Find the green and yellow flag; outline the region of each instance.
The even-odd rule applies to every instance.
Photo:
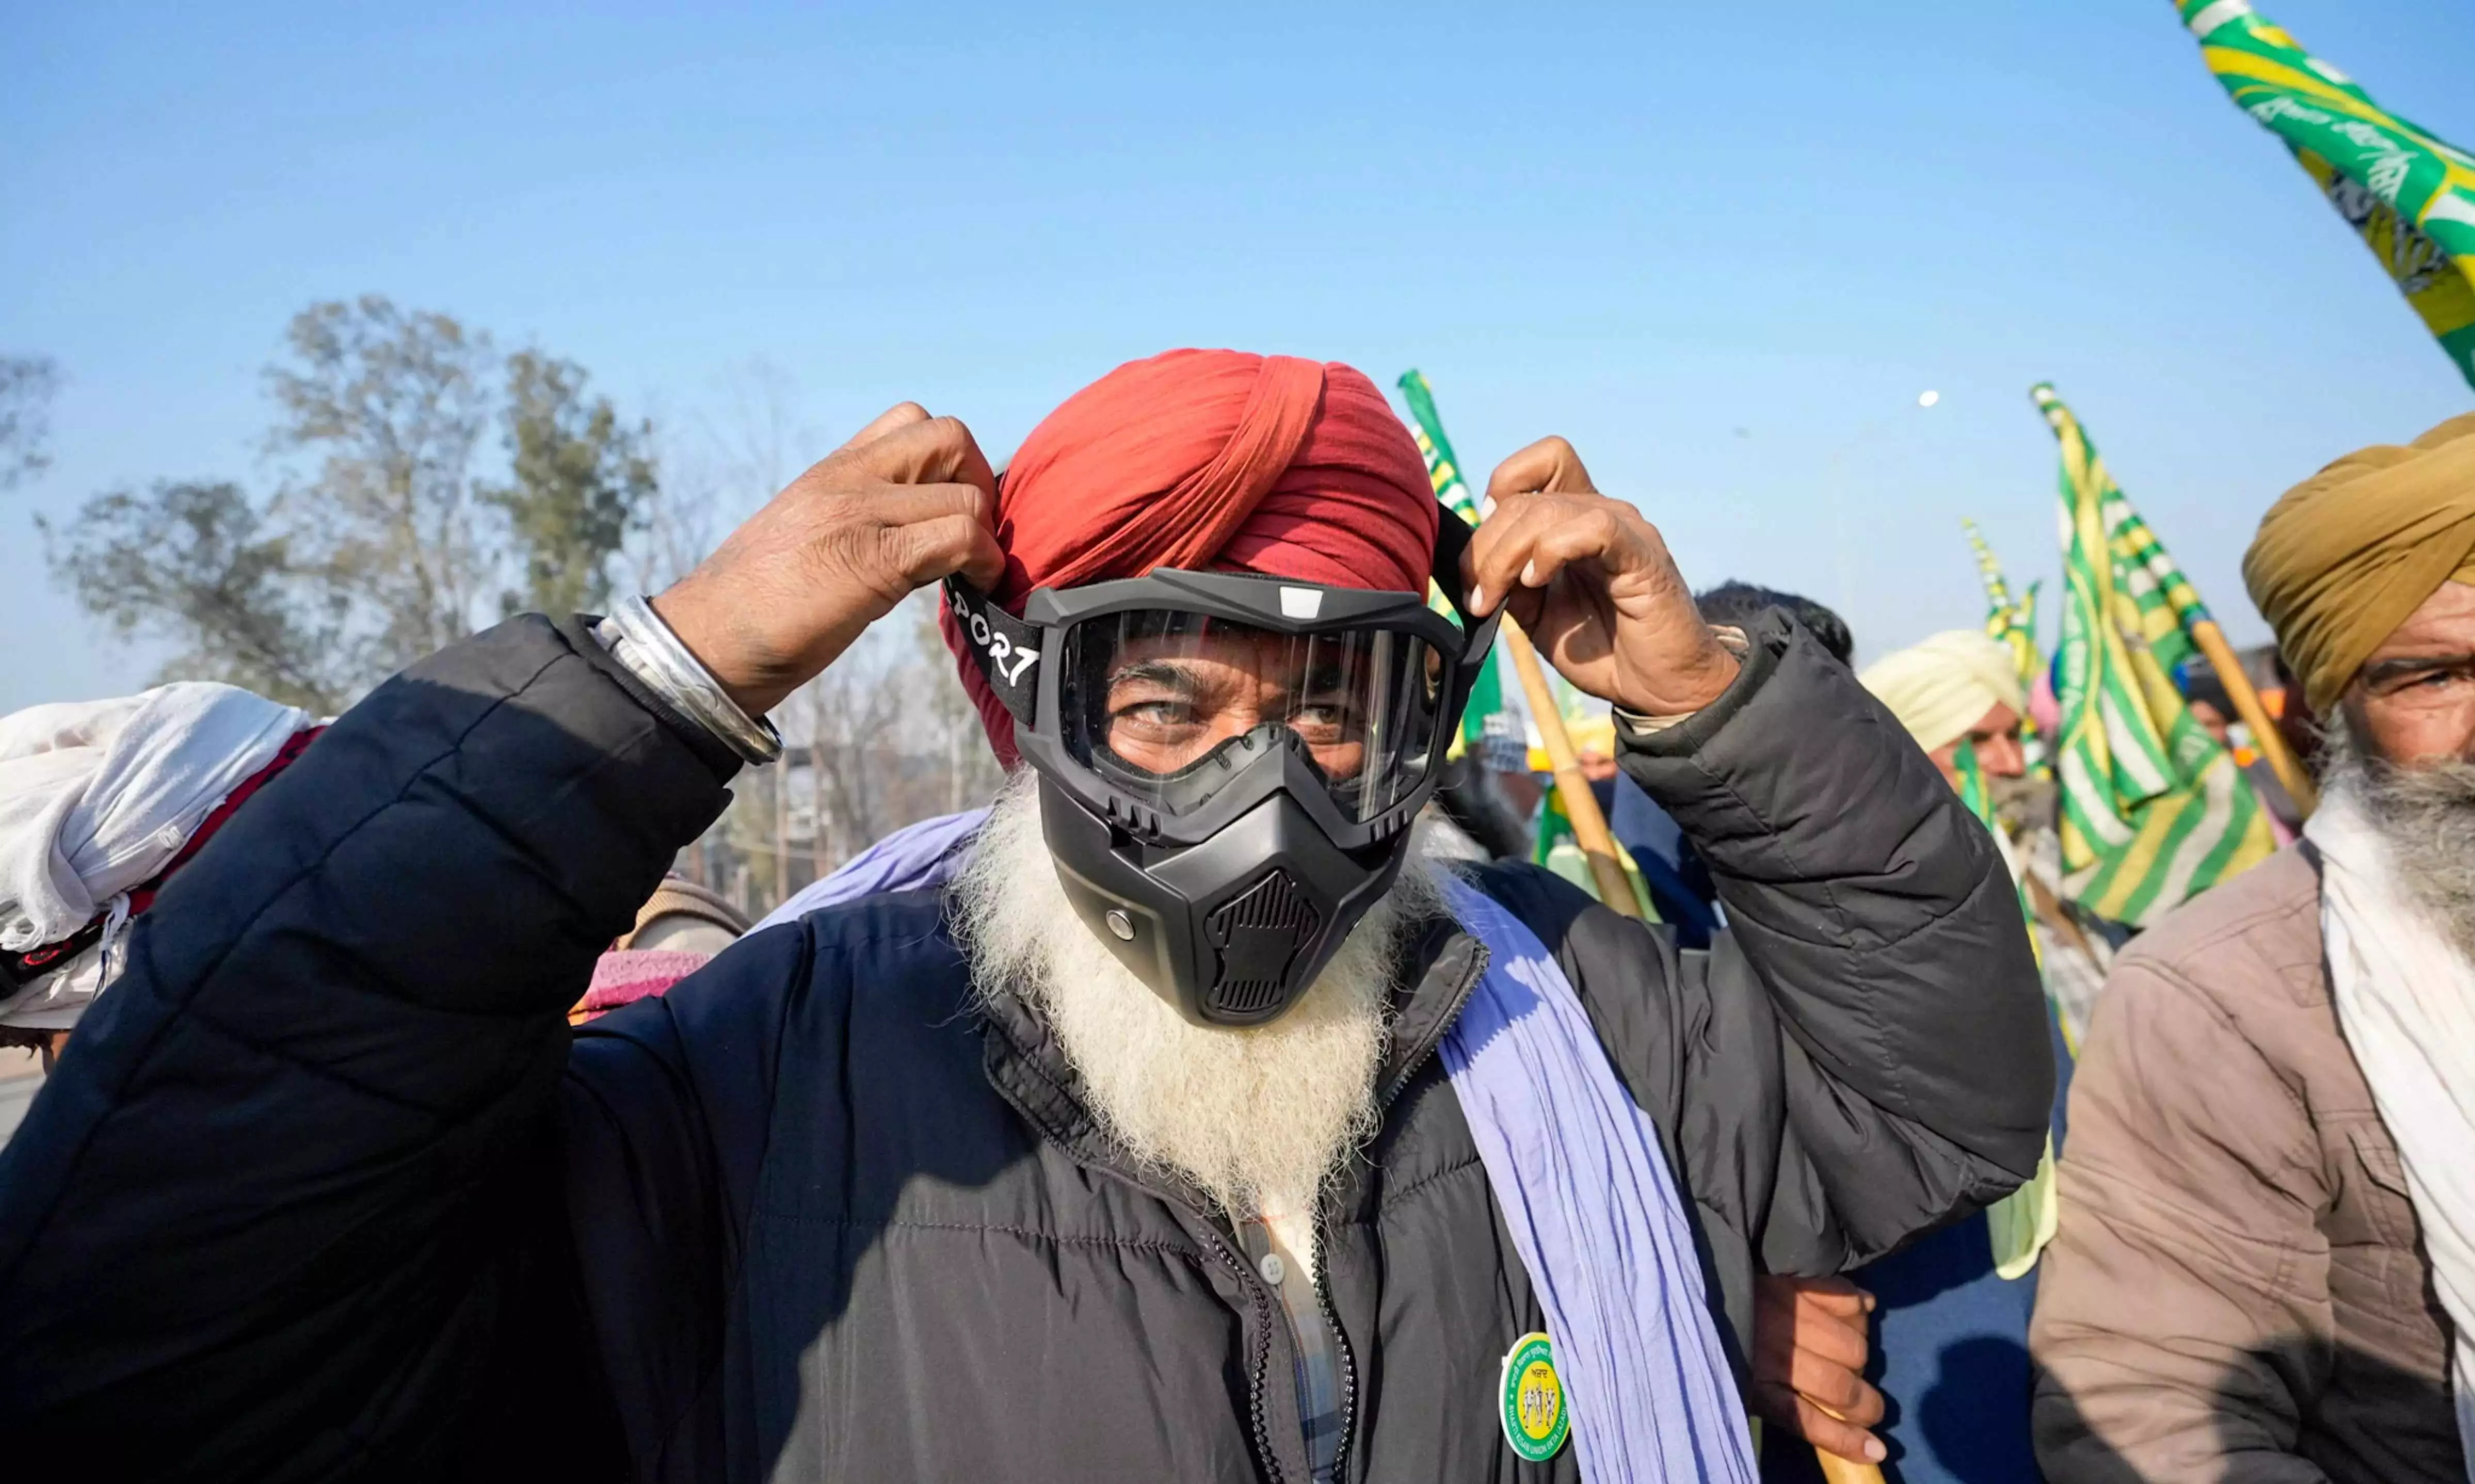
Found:
[[[1961,522],[1975,556],[1988,599],[1987,633],[2010,648],[2023,690],[2033,691],[2046,662],[2035,642],[2035,616],[2040,584],[2032,581],[2018,601],[2014,600],[1997,559],[1972,519]],[[2023,749],[2032,771],[2042,778],[2049,772],[2045,742],[2033,720],[2024,716],[2020,719]]]
[[[1578,887],[1595,900],[1601,899],[1601,888],[1581,847],[1557,789],[1547,788],[1540,805],[1532,861]],[[1615,841],[1616,861],[1633,892],[1637,913],[1642,921],[1663,922],[1649,887],[1634,858],[1621,841]]]
[[[2015,602],[1997,558],[1972,519],[1961,522],[1976,560],[1989,603],[1986,633],[2009,646],[2023,687],[2032,686],[2044,663],[2034,639],[2035,608],[2039,584],[2032,583],[2022,599]]]
[[[2058,1232],[2058,1180],[2050,1133],[2038,1168],[2030,1180],[1987,1209],[1988,1230],[1997,1273],[2005,1280],[2016,1280],[2033,1269],[2041,1253]],[[1997,841],[2003,837],[1973,742],[1964,740],[1954,753],[1962,802]],[[2038,953],[2034,915],[2024,885],[2015,887],[2033,953]],[[2066,1054],[2075,1061],[2077,1048],[2064,1028]],[[2049,1012],[2056,1013],[2058,1026],[2065,1025],[2049,999]]]
[[[2288,33],[2255,12],[2246,0],[2178,0],[2178,13],[2200,43],[2205,61],[2238,105],[2283,139],[2339,213],[2355,229],[2468,382],[2475,385],[2475,158],[2381,107],[2341,70],[2308,54]]]
[[[2193,651],[2188,626],[2208,617],[2194,590],[2120,491],[2074,418],[2047,384],[2031,391],[2060,444],[2060,528],[2069,596],[2061,613],[2057,686],[2062,720],[2053,754],[2061,793],[2060,831],[2066,891],[2097,915],[2143,928],[2187,898],[2269,856],[2275,845],[2267,815],[2232,756],[2192,716],[2170,678],[2171,668]]]
[[[1466,523],[1476,526],[1483,515],[1460,473],[1457,458],[1441,426],[1429,384],[1418,370],[1405,371],[1398,383],[1412,414],[1411,432],[1425,463],[1436,499]],[[1522,732],[1505,704],[1500,656],[1492,656],[1474,685],[1461,720],[1462,745],[1474,748],[1490,730],[1519,740]],[[1498,716],[1507,719],[1489,722]]]

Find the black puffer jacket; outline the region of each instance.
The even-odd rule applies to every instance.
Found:
[[[689,983],[572,1035],[561,1015],[674,852],[722,808],[727,766],[573,630],[524,619],[445,652],[380,689],[232,822],[140,922],[127,976],[91,1015],[0,1164],[0,1456],[30,1478],[402,1479],[1303,1480],[1306,1472],[1287,1329],[1274,1298],[1193,1193],[1135,1179],[1097,1137],[1056,1046],[1017,1004],[977,1011],[933,898],[887,896],[747,939]],[[1739,1335],[1752,1269],[1841,1270],[2003,1193],[2042,1150],[2050,1073],[2038,985],[2010,886],[1980,830],[1897,725],[1803,633],[1774,620],[1725,698],[1624,759],[1711,862],[1733,927],[1712,953],[1687,955],[1527,867],[1495,867],[1483,881],[1554,948],[1693,1196],[1707,1276]],[[1506,1448],[1494,1407],[1501,1356],[1542,1319],[1434,1047],[1480,964],[1475,943],[1436,924],[1402,985],[1383,1131],[1321,1213],[1329,1302],[1348,1355],[1343,1477],[1388,1481],[1575,1479],[1574,1452],[1526,1465]]]

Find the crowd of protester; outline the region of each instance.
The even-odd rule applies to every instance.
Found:
[[[1654,526],[1552,438],[1505,462],[1475,533],[1441,513],[1414,445],[1372,383],[1345,365],[1177,351],[1120,368],[1065,402],[994,475],[962,423],[898,406],[799,478],[674,589],[608,616],[524,616],[435,654],[331,720],[196,682],[0,718],[0,1038],[37,1049],[50,1076],[0,1162],[0,1459],[77,1478],[1812,1478],[1827,1453],[1902,1480],[2463,1480],[2475,1410],[2475,416],[2342,458],[2264,505],[2244,578],[2278,645],[2266,680],[2319,784],[2312,813],[2252,764],[2285,848],[2137,934],[2077,904],[2058,862],[2056,792],[2022,744],[2053,701],[1998,640],[1959,628],[1852,669],[1856,637],[1822,604],[1739,580],[1690,592]],[[763,715],[917,587],[943,582],[955,661],[1011,781],[986,807],[894,835],[757,922],[666,869],[779,742]],[[1507,616],[1602,713],[1573,738],[1638,910],[1609,912],[1577,850],[1532,864],[1553,785],[1515,751],[1447,748],[1469,668]],[[2194,665],[2175,678],[2215,737],[2242,744],[2225,678]]]

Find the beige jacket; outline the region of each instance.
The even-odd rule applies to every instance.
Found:
[[[2054,1484],[2098,1481],[2465,1481],[2447,1384],[2445,1320],[2433,1297],[2398,1155],[2338,1025],[2322,962],[2316,871],[2301,846],[2291,848],[2184,907],[2120,955],[2099,999],[2070,1098],[2058,1238],[2045,1256],[2030,1343],[2039,1371],[2033,1423],[2040,1462]]]

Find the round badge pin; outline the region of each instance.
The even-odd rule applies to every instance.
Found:
[[[1551,1340],[1544,1332],[1532,1332],[1519,1337],[1503,1360],[1500,1401],[1501,1420],[1507,1442],[1519,1458],[1537,1463],[1553,1457],[1564,1446],[1571,1422],[1565,1393],[1555,1367]]]

